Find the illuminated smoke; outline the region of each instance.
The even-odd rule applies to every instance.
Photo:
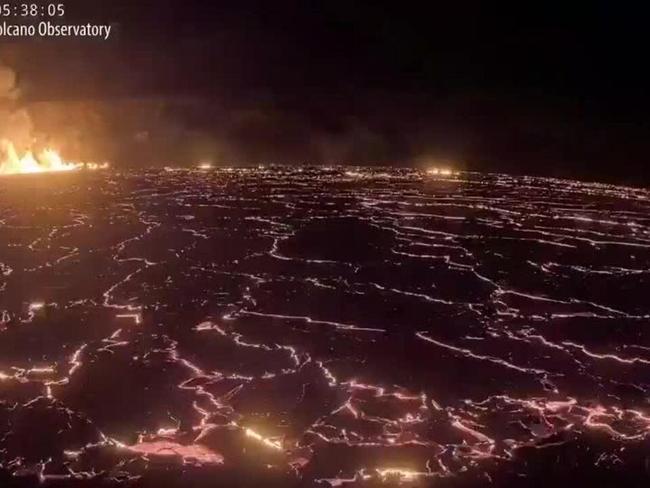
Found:
[[[28,173],[38,173],[58,171],[69,171],[86,167],[90,169],[99,169],[105,167],[105,165],[74,163],[65,161],[56,150],[48,147],[39,147],[34,132],[34,125],[31,115],[28,110],[18,104],[19,92],[16,73],[9,67],[0,64],[0,175]]]

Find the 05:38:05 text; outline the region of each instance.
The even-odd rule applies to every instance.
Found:
[[[63,17],[65,14],[65,4],[49,4],[41,5],[33,3],[29,4],[11,4],[5,3],[0,5],[0,17]]]

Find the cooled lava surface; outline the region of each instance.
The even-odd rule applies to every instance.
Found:
[[[438,174],[400,168],[267,168],[85,173],[0,178],[0,486],[320,486],[533,486],[592,482],[648,487],[650,474],[650,190],[551,179],[470,173]]]

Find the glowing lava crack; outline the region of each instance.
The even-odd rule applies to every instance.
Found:
[[[26,486],[282,486],[466,485],[471,486],[594,485],[634,486],[649,479],[647,446],[650,439],[650,303],[646,300],[650,273],[650,194],[648,190],[552,179],[460,173],[442,168],[425,171],[380,168],[222,168],[210,167],[126,173],[94,172],[83,178],[84,184],[47,185],[37,199],[29,199],[33,178],[0,179],[0,485],[17,477]],[[6,144],[2,173],[76,169],[51,152],[20,157]]]

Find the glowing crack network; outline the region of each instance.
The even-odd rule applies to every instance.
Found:
[[[645,487],[650,479],[650,190],[543,178],[404,169],[279,167],[211,168],[68,174],[46,181],[15,177],[0,181],[0,486],[19,480],[22,486],[422,486],[536,486],[543,482],[613,480]]]

